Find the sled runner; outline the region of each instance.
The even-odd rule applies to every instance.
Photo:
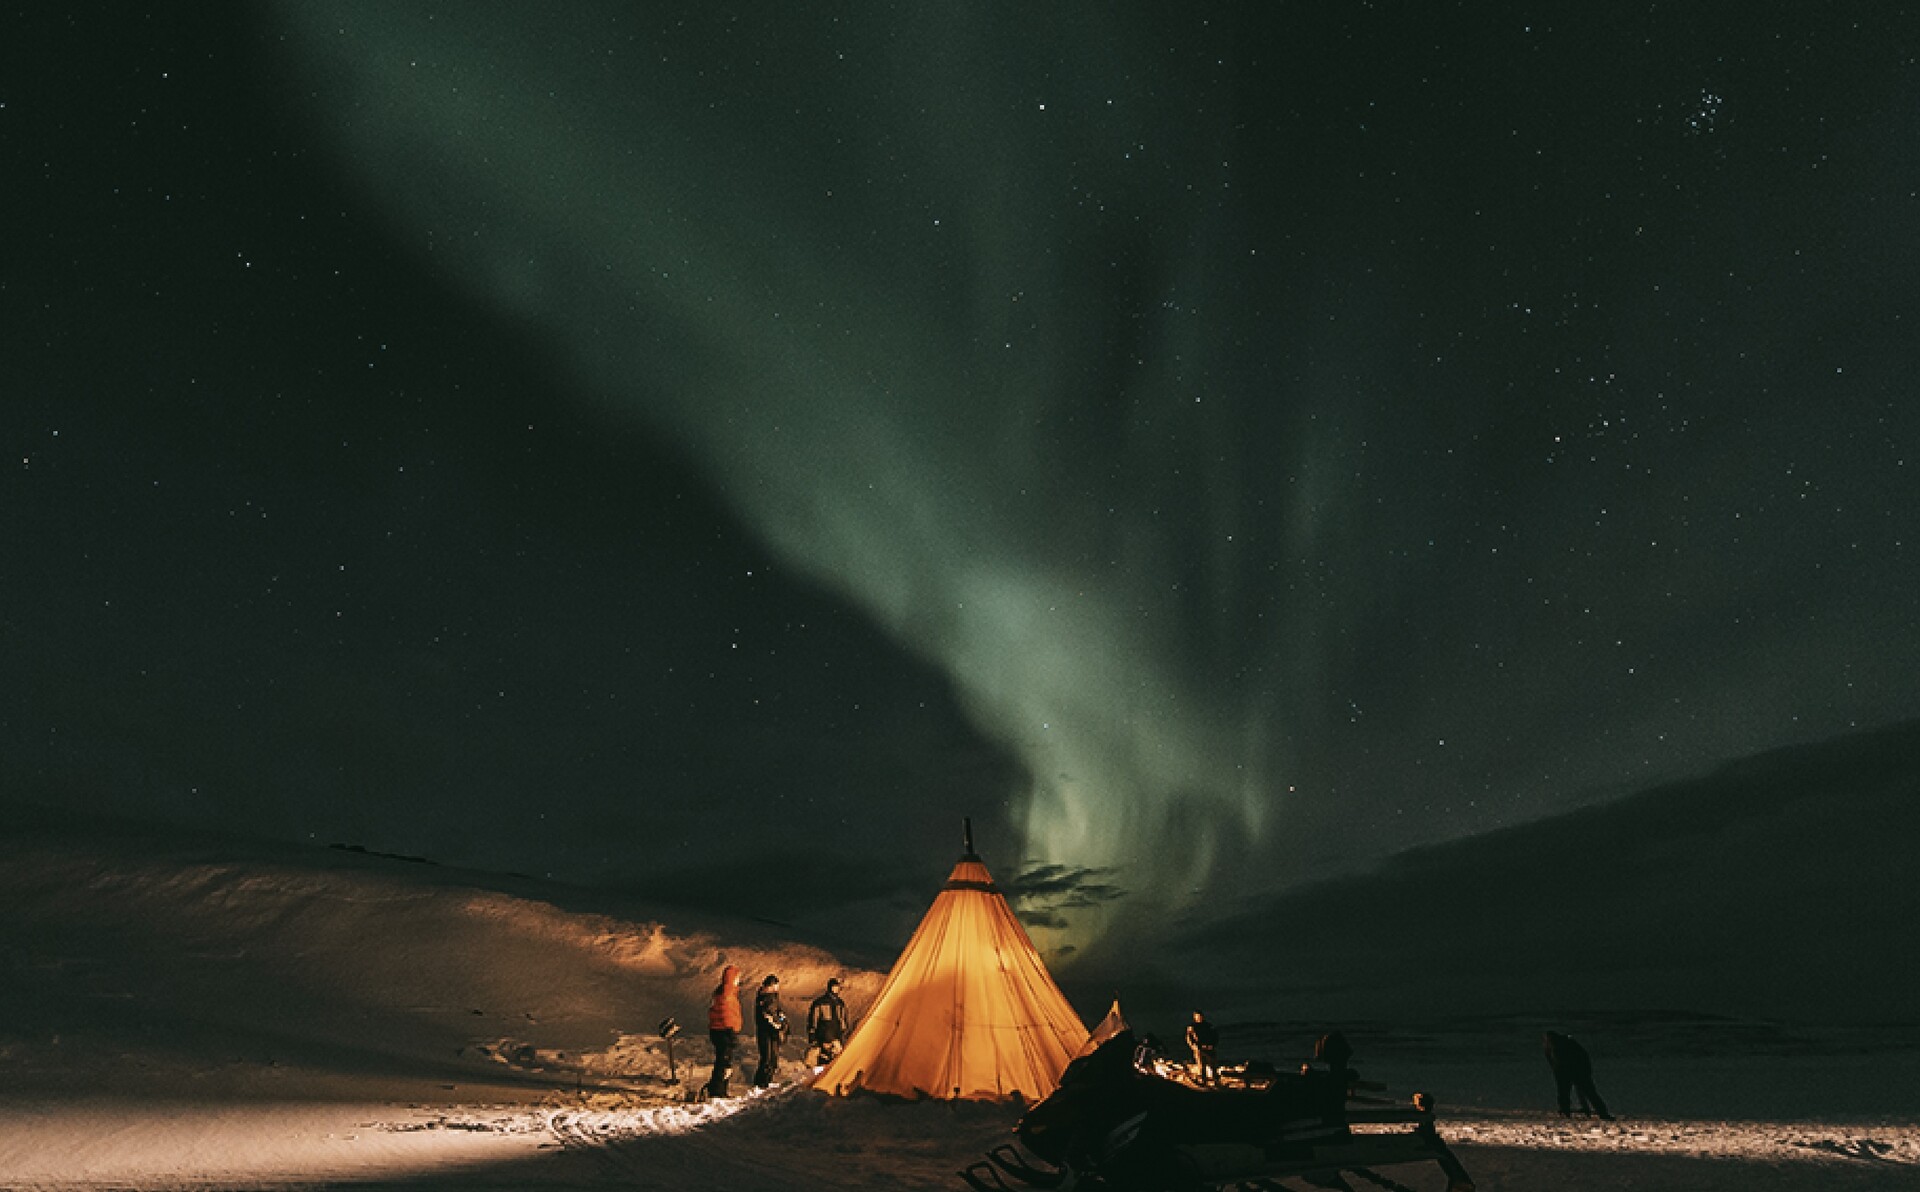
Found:
[[[1180,1065],[1168,1064],[1126,1031],[1068,1067],[1056,1092],[1027,1112],[1014,1129],[1021,1148],[1005,1143],[959,1173],[974,1192],[1016,1192],[1027,1187],[1062,1192],[1203,1192],[1246,1189],[1280,1192],[1282,1179],[1351,1192],[1348,1175],[1389,1190],[1405,1189],[1373,1168],[1433,1162],[1446,1174],[1448,1192],[1473,1192],[1474,1183],[1437,1133],[1431,1101],[1417,1093],[1409,1106],[1353,1094],[1357,1085],[1343,1067],[1280,1073],[1258,1063],[1222,1071],[1218,1085],[1195,1085]]]

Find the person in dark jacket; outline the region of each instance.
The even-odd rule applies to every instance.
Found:
[[[1544,1052],[1556,1082],[1559,1111],[1562,1117],[1570,1115],[1570,1092],[1577,1093],[1583,1113],[1611,1121],[1612,1117],[1593,1083],[1591,1059],[1584,1047],[1569,1036],[1555,1032],[1545,1032],[1542,1038]]]
[[[848,1031],[847,1009],[839,993],[840,979],[835,977],[829,979],[824,992],[810,1003],[807,1021],[808,1045],[815,1050],[818,1064],[830,1063],[838,1054],[844,1045]]]
[[[1217,1030],[1201,1011],[1195,1010],[1185,1032],[1185,1040],[1193,1057],[1193,1064],[1196,1076],[1203,1084],[1214,1084],[1217,1080],[1217,1069],[1215,1059],[1218,1037]]]
[[[769,975],[764,979],[756,997],[755,1016],[756,1035],[759,1052],[759,1064],[754,1080],[756,1087],[765,1088],[771,1084],[777,1072],[780,1044],[785,1034],[787,1023],[779,995],[779,980],[777,975]]]
[[[711,1001],[708,1015],[710,1040],[714,1049],[714,1066],[706,1090],[709,1097],[719,1098],[727,1096],[729,1074],[739,1031],[742,1027],[742,1015],[738,996],[739,968],[727,964]]]

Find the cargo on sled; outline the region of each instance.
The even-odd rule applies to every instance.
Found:
[[[1349,1176],[1386,1189],[1404,1188],[1375,1168],[1418,1163],[1436,1163],[1445,1174],[1447,1192],[1472,1192],[1473,1182],[1436,1131],[1432,1101],[1420,1093],[1404,1104],[1373,1096],[1346,1066],[1344,1042],[1323,1062],[1285,1073],[1255,1062],[1221,1070],[1213,1084],[1195,1081],[1185,1065],[1166,1061],[1152,1044],[1125,1030],[1067,1067],[1057,1090],[1026,1113],[1014,1128],[1020,1146],[1005,1143],[960,1173],[975,1192],[1010,1192],[1023,1186],[1065,1192],[1204,1192],[1211,1189],[1279,1190],[1286,1179],[1314,1188],[1353,1189]]]

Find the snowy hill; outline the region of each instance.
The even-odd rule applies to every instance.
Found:
[[[1756,756],[1705,775],[1541,822],[1400,854],[1373,873],[1307,886],[1192,928],[1172,950],[1183,976],[1210,984],[1211,1004],[1243,1009],[1279,1006],[1298,1016],[1430,1018],[1446,1014],[1577,1015],[1596,1012],[1680,1011],[1846,1023],[1919,1020],[1920,886],[1911,876],[1920,829],[1920,724],[1909,724]]]
[[[288,1084],[290,1076],[358,1081],[389,1077],[406,1086],[486,1085],[494,1096],[578,1084],[665,1089],[669,1064],[656,1025],[675,1015],[687,1031],[678,1053],[706,1056],[704,1007],[721,965],[736,962],[749,974],[779,972],[791,999],[804,1001],[836,973],[864,1000],[882,975],[772,935],[765,925],[675,915],[671,929],[658,912],[574,890],[350,851],[49,830],[0,838],[0,952],[9,974],[0,998],[0,1041],[14,1091],[138,1091],[149,1082],[172,1089],[184,1072],[204,1094],[252,1093]]]

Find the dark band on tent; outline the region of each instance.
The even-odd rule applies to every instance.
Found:
[[[998,893],[997,886],[990,881],[981,881],[966,879],[954,879],[945,884],[944,890],[972,890],[990,893]]]

